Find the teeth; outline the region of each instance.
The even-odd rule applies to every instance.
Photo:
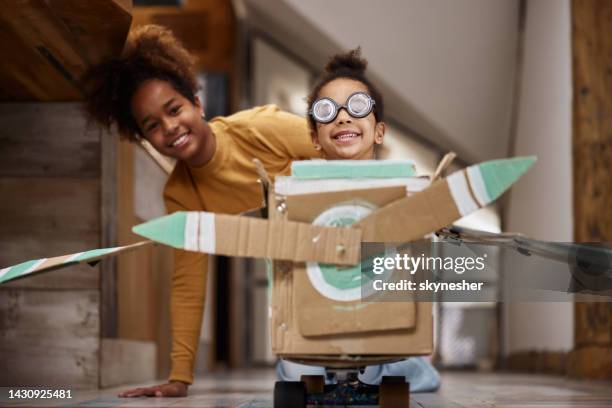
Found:
[[[357,134],[355,133],[348,133],[340,135],[339,135],[334,138],[339,140],[352,138],[357,136]]]
[[[186,140],[187,136],[187,134],[184,134],[172,143],[171,146],[174,147],[182,143]]]

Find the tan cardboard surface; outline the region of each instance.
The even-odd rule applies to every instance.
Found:
[[[314,288],[308,275],[304,264],[294,264],[293,275],[293,292],[298,312],[297,316],[300,333],[305,336],[323,336],[333,334],[359,333],[413,327],[415,319],[415,309],[413,303],[391,303],[352,301],[338,301],[325,297]],[[318,215],[337,204],[366,203],[377,208],[406,196],[406,189],[402,187],[346,191],[340,192],[297,195],[287,197],[287,210],[288,218],[292,220],[296,217],[303,222],[313,222]],[[342,275],[342,268],[335,272]],[[325,320],[319,317],[325,315]]]
[[[329,356],[303,355],[290,355],[283,358],[302,364],[316,365],[333,368],[351,368],[397,362],[403,360],[405,357],[398,355],[382,355],[368,356],[360,355],[356,356],[354,355]]]
[[[375,308],[361,308],[368,311],[362,316],[355,312],[355,318],[346,318],[347,311],[330,311],[330,305],[343,303],[356,305],[360,302],[335,302],[317,294],[315,302],[315,291],[303,270],[304,264],[293,264],[289,262],[274,262],[272,294],[271,333],[273,352],[283,357],[307,362],[348,367],[390,360],[394,357],[430,354],[433,349],[432,303],[377,303]],[[309,221],[336,202],[364,200],[380,205],[402,199],[406,193],[404,188],[395,187],[354,192],[308,194],[308,197],[292,196],[283,198],[292,220]],[[279,212],[278,198],[271,191],[270,198],[270,219],[287,218],[287,214]],[[361,362],[359,356],[370,356]],[[402,327],[391,329],[394,325]]]
[[[437,181],[428,189],[405,198],[396,201],[374,212],[357,223],[355,227],[361,227],[363,231],[362,240],[366,242],[407,242],[421,238],[425,235],[448,225],[461,218],[459,211],[454,203],[446,180],[442,179]]]
[[[293,292],[295,297],[298,323],[300,333],[305,336],[324,336],[332,334],[341,334],[371,332],[396,329],[411,328],[415,326],[415,306],[414,302],[393,303],[371,302],[363,302],[359,300],[347,302],[339,302],[323,297],[311,284],[303,264],[295,264],[293,271]],[[322,320],[321,316],[326,316]]]
[[[289,272],[275,274],[273,299],[275,299],[272,314],[272,349],[275,354],[284,357],[301,356],[302,360],[305,355],[322,356],[329,356],[330,359],[341,360],[349,356],[376,355],[394,355],[405,356],[430,354],[433,350],[433,334],[432,303],[413,303],[416,310],[415,324],[412,328],[395,330],[346,334],[336,334],[325,336],[303,336],[299,329],[298,315],[301,311],[296,307],[291,291],[293,274]],[[327,320],[327,315],[317,315],[320,321]],[[392,305],[386,302],[384,306]]]
[[[281,260],[304,261],[322,260],[324,262],[345,265],[353,265],[359,262],[360,243],[361,233],[360,229],[320,227],[304,223],[273,220],[266,220],[250,217],[216,214],[215,219],[215,253],[230,256],[255,257],[264,257]]]
[[[402,186],[398,186],[346,191],[292,195],[286,197],[288,219],[295,221],[310,223],[321,213],[336,204],[341,203],[356,203],[365,201],[379,208],[389,203],[406,197],[406,188]]]

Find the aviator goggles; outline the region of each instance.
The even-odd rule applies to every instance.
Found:
[[[315,121],[324,124],[329,123],[335,119],[342,108],[344,108],[353,118],[362,118],[367,116],[374,108],[375,102],[369,95],[363,92],[355,92],[348,97],[344,105],[340,105],[330,98],[322,98],[314,101],[308,113],[312,116]]]

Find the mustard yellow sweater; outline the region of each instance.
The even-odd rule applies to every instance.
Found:
[[[281,111],[274,104],[243,111],[227,117],[215,118],[209,122],[216,139],[216,151],[211,161],[202,167],[193,168],[179,161],[165,186],[164,197],[168,213],[179,211],[207,211],[219,213],[235,214],[262,207],[263,194],[252,158],[258,158],[262,162],[268,174],[272,177],[281,174],[288,174],[291,161],[319,157],[319,153],[313,148],[305,118]],[[200,334],[207,280],[207,255],[176,250],[171,292],[172,344],[172,369],[169,379],[192,383],[194,366]]]

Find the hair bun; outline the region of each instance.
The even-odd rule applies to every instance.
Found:
[[[333,55],[324,68],[327,73],[332,73],[340,71],[352,71],[359,74],[364,74],[367,66],[367,61],[361,57],[361,46],[346,53]]]

